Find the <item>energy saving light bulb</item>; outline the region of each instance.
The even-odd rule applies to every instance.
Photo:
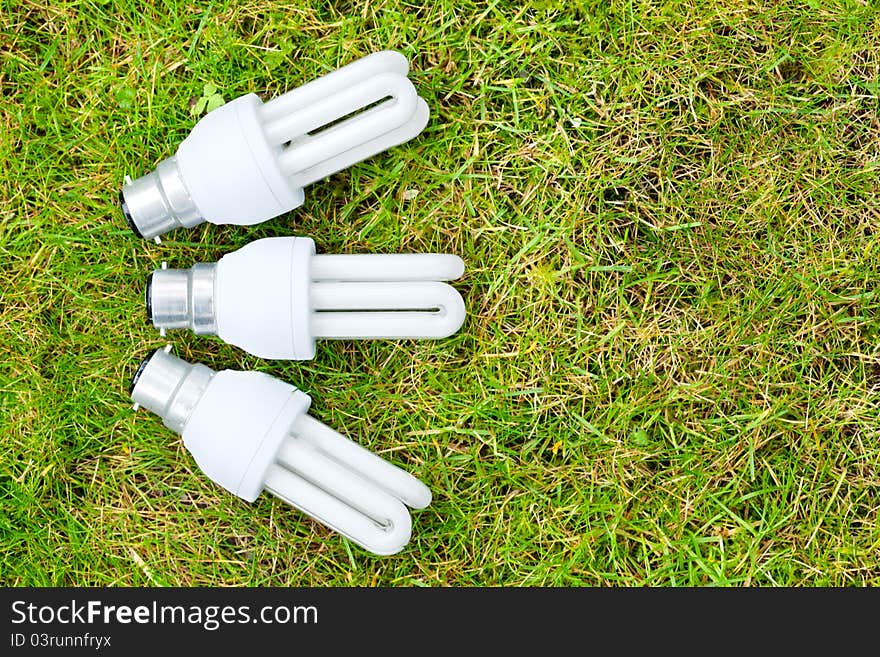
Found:
[[[430,109],[407,78],[408,61],[396,51],[379,51],[264,103],[254,93],[242,96],[206,114],[179,147],[176,154],[160,163],[155,171],[123,186],[120,199],[122,210],[132,230],[139,236],[152,239],[178,226],[191,227],[201,223],[251,225],[268,220],[303,204],[304,187],[380,152],[414,138],[426,126]]]
[[[257,240],[211,264],[197,264],[190,269],[158,269],[149,276],[145,296],[148,318],[159,329],[191,328],[195,333],[217,335],[225,341],[261,358],[304,360],[315,357],[315,339],[365,339],[444,338],[454,333],[462,326],[466,312],[460,294],[444,281],[460,277],[465,267],[459,256],[441,254],[343,255],[316,255],[314,241],[303,237],[282,237]]]
[[[248,502],[253,502],[264,489],[375,554],[388,555],[401,551],[411,536],[411,520],[407,506],[419,509],[430,505],[431,491],[417,479],[308,415],[311,397],[288,384],[261,372],[224,370],[217,372],[203,365],[189,363],[160,348],[141,364],[132,380],[131,397],[138,404],[159,415],[167,427],[182,435],[184,444],[204,473],[215,483]]]

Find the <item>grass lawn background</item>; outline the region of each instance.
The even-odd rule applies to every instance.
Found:
[[[880,12],[868,2],[435,2],[424,7],[396,2],[33,2],[0,2],[0,579],[6,585],[880,585],[880,488],[878,298]],[[270,98],[359,57],[389,47],[411,59],[411,77],[433,113],[421,137],[307,188],[304,207],[253,228],[203,226],[170,232],[160,245],[133,237],[118,210],[117,197],[124,175],[141,176],[174,151],[196,121],[212,85],[225,101],[251,91]],[[279,377],[313,395],[312,415],[422,478],[434,492],[433,506],[414,514],[413,540],[397,557],[376,558],[267,494],[250,506],[211,484],[156,415],[132,412],[127,383],[143,356],[170,341],[178,356],[219,369],[258,369]],[[173,331],[165,341],[146,321],[142,298],[146,276],[164,260],[173,268],[211,261],[261,236],[310,235],[321,253],[447,252],[462,255],[468,271],[458,283],[469,313],[461,333],[437,342],[321,342],[313,362],[265,362],[214,339]]]

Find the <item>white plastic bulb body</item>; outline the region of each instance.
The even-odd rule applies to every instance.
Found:
[[[120,201],[124,216],[136,235],[151,239],[179,226],[191,227],[201,223],[254,225],[289,211],[303,204],[305,186],[417,136],[428,122],[429,108],[408,79],[408,61],[396,51],[379,51],[264,103],[254,94],[244,95],[208,113],[197,123],[174,156],[160,163],[155,171],[123,186]]]
[[[444,254],[316,255],[314,241],[303,237],[260,238],[214,263],[198,264],[190,269],[158,269],[148,279],[145,297],[148,317],[157,329],[189,328],[199,334],[212,334],[256,356],[269,359],[307,360],[315,357],[316,339],[439,339],[453,334],[464,324],[465,308],[461,295],[445,281],[461,277],[465,265],[458,256]]]
[[[407,506],[420,509],[430,505],[431,492],[422,482],[308,415],[311,397],[288,384],[261,372],[224,370],[216,372],[201,364],[191,364],[160,349],[142,363],[132,382],[131,399],[160,416],[167,427],[182,435],[183,443],[203,472],[217,485],[251,503],[265,490],[377,555],[389,555],[400,551],[411,538],[411,519]]]

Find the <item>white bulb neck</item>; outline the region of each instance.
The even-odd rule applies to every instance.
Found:
[[[311,329],[311,266],[315,252],[315,244],[311,239],[302,237],[262,238],[222,257],[217,263],[216,282],[216,303],[217,335],[226,342],[244,349],[250,353],[267,359],[309,360],[315,357],[316,349],[315,338]]]

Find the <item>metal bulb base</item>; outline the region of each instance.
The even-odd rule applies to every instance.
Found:
[[[160,416],[167,427],[180,433],[194,408],[204,392],[215,372],[206,366],[199,364],[191,364],[160,349],[156,351],[141,363],[132,381],[131,388],[131,397],[136,403]]]
[[[217,329],[215,303],[215,289],[216,263],[199,264],[188,269],[160,269],[153,272],[148,279],[145,301],[148,319],[158,328],[179,329],[188,328],[200,335],[216,335]]]
[[[205,221],[194,203],[182,179],[175,156],[161,162],[154,172],[141,177],[124,186],[120,196],[120,203],[123,215],[136,236],[151,239],[180,226],[192,227]]]

